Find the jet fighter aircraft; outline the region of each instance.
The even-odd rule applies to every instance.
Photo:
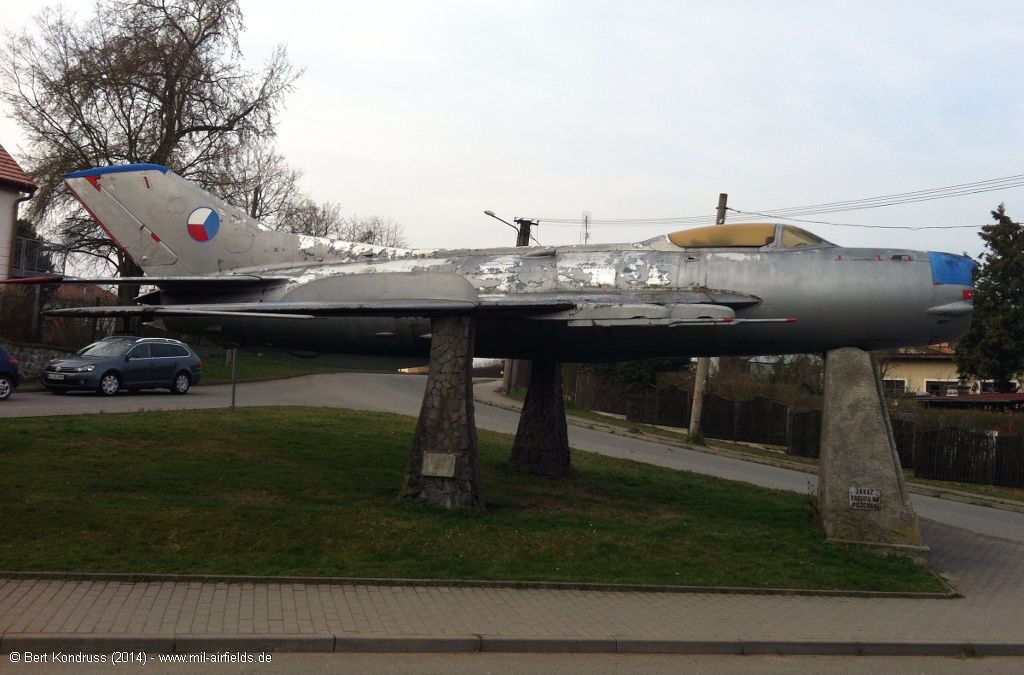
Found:
[[[974,262],[964,256],[900,249],[843,248],[792,225],[766,223],[711,226],[677,232],[638,243],[453,250],[405,249],[331,240],[270,230],[237,209],[160,165],[136,164],[79,171],[66,176],[67,185],[109,236],[139,264],[147,276],[112,281],[150,284],[160,289],[139,297],[135,306],[65,309],[52,313],[70,316],[132,316],[163,321],[170,329],[191,334],[204,332],[238,344],[267,344],[295,350],[425,358],[429,351],[431,316],[466,315],[475,318],[477,357],[546,358],[567,362],[612,361],[664,356],[741,355],[820,352],[845,345],[869,349],[928,344],[956,339],[968,330],[972,311]],[[111,283],[108,279],[72,280]]]

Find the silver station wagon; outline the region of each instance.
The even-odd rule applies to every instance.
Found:
[[[176,394],[186,394],[191,385],[201,382],[202,361],[185,343],[167,338],[140,338],[128,336],[113,336],[93,343],[78,351],[75,355],[52,360],[44,367],[43,384],[50,392],[59,393],[75,390],[92,390],[111,397],[123,390],[133,391],[142,389],[165,388]]]

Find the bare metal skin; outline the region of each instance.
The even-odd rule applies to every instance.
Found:
[[[679,246],[668,237],[632,244],[457,250],[408,250],[334,241],[265,230],[245,214],[160,166],[132,165],[69,174],[67,184],[114,240],[127,250],[161,291],[141,297],[142,307],[65,309],[67,315],[136,315],[165,321],[169,327],[186,332],[206,331],[232,341],[314,351],[421,357],[429,348],[430,316],[467,313],[477,320],[476,355],[494,357],[549,358],[566,361],[612,361],[646,357],[820,352],[845,345],[867,349],[936,343],[960,337],[970,325],[973,263],[957,256],[899,249],[847,249],[819,240],[784,247],[784,225],[768,226],[767,245]]]

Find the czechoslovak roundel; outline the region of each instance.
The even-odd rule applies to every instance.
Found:
[[[206,242],[215,238],[219,229],[220,221],[219,214],[211,208],[205,207],[201,207],[194,210],[189,216],[187,223],[188,234],[195,240],[201,242]]]

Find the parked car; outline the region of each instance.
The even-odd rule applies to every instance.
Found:
[[[169,388],[173,394],[186,394],[191,385],[200,383],[203,362],[184,342],[165,338],[141,338],[129,336],[113,336],[93,343],[78,351],[75,355],[52,360],[44,367],[43,384],[52,393],[62,393],[73,390],[94,390],[104,395],[112,396],[123,390],[134,391],[153,388]]]
[[[19,386],[20,380],[18,365],[18,361],[8,352],[0,345],[0,401],[8,399],[15,388]]]

